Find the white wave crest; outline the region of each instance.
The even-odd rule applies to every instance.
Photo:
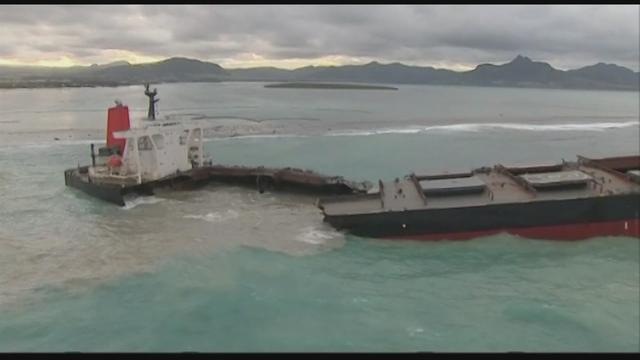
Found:
[[[232,140],[243,139],[250,139],[254,138],[258,139],[263,138],[301,138],[308,137],[307,135],[289,134],[254,134],[252,135],[226,136],[227,137],[216,137],[206,138],[203,142],[220,141]]]
[[[333,231],[321,230],[311,226],[302,229],[302,231],[296,236],[296,240],[310,244],[318,245],[322,244],[341,235],[337,231]]]
[[[239,217],[239,213],[236,211],[231,209],[224,212],[214,212],[208,213],[204,215],[185,215],[184,218],[197,219],[204,220],[208,222],[217,223],[226,221],[234,219]]]
[[[122,209],[129,210],[134,208],[140,205],[147,204],[153,204],[158,203],[165,200],[154,196],[142,196],[132,195],[128,195],[124,197],[125,205]]]
[[[480,132],[488,130],[507,130],[530,131],[604,131],[610,129],[624,128],[638,126],[640,122],[636,121],[629,121],[625,122],[610,122],[588,123],[545,124],[515,123],[469,123],[445,125],[437,125],[422,127],[386,128],[367,130],[357,130],[331,133],[327,133],[328,136],[363,136],[387,134],[415,134],[433,131],[454,132]]]

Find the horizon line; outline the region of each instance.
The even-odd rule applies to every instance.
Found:
[[[601,64],[606,65],[612,65],[628,69],[636,74],[640,72],[622,65],[615,63],[608,63],[601,61],[592,64],[570,69],[563,69],[555,67],[549,62],[542,60],[534,60],[527,56],[520,54],[505,62],[488,62],[478,63],[475,67],[471,66],[466,70],[457,70],[445,67],[436,67],[432,65],[414,65],[396,61],[383,62],[379,60],[372,60],[367,62],[323,65],[309,65],[292,68],[288,68],[266,65],[262,66],[236,67],[226,67],[217,62],[190,57],[182,56],[171,56],[159,60],[144,62],[131,62],[123,59],[110,61],[105,63],[94,63],[87,65],[78,64],[76,65],[63,65],[59,66],[53,65],[37,65],[27,64],[23,65],[13,64],[3,64],[0,58],[0,67],[21,68],[41,68],[58,69],[87,68],[103,66],[118,63],[124,63],[120,66],[129,65],[139,65],[154,64],[174,59],[181,59],[192,60],[216,65],[225,70],[244,70],[264,68],[269,68],[287,71],[292,71],[312,67],[333,67],[356,66],[362,66],[371,64],[390,65],[398,64],[411,67],[430,68],[437,70],[444,70],[456,72],[462,72],[471,71],[482,65],[502,65],[510,63],[519,58],[527,59],[532,62],[543,63],[547,64],[560,71],[576,70],[582,68]]]

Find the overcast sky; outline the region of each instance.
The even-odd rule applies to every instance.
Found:
[[[391,6],[387,5],[319,6],[299,5],[262,6],[252,5],[132,6],[118,5],[101,6],[45,5],[18,6],[0,5],[0,64],[79,65],[125,60],[135,63],[153,61],[175,56],[182,56],[215,62],[225,67],[274,66],[292,68],[309,65],[356,64],[372,61],[427,65],[458,70],[467,69],[484,62],[503,63],[520,54],[542,61],[561,69],[575,68],[600,62],[616,63],[638,71],[640,54],[639,25],[640,7],[635,5],[599,6],[515,5],[511,6],[423,5]]]

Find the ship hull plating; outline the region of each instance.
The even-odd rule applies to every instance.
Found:
[[[396,239],[431,240],[461,240],[504,232],[531,238],[566,240],[577,240],[597,236],[623,236],[640,237],[640,194],[627,194],[602,197],[500,204],[460,208],[426,209],[348,215],[326,216],[324,220],[338,229],[346,230],[357,236]]]
[[[80,169],[70,169],[65,171],[65,185],[79,190],[87,194],[105,201],[122,206],[125,206],[124,197],[124,191],[122,186],[110,184],[96,184],[84,179],[79,173]]]

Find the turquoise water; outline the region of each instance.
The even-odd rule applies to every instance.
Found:
[[[638,327],[638,242],[627,239],[603,239],[574,244],[558,244],[499,236],[470,242],[425,244],[405,242],[395,243],[349,238],[344,247],[332,252],[300,257],[243,247],[209,256],[172,258],[153,272],[124,277],[76,295],[47,288],[47,298],[42,303],[1,315],[0,345],[4,350],[155,351],[363,351],[636,351]]]
[[[259,194],[251,189],[213,185],[193,192],[161,193],[149,198],[130,199],[126,208],[114,207],[64,187],[63,170],[88,161],[88,142],[100,138],[106,109],[116,97],[130,103],[134,114],[143,113],[145,100],[138,88],[17,90],[0,92],[0,201],[0,351],[640,351],[640,241],[632,238],[598,238],[577,242],[555,242],[500,235],[459,242],[386,241],[345,236],[325,225],[312,197],[277,193]],[[158,86],[164,114],[208,118],[229,115],[253,120],[233,130],[239,137],[208,139],[206,149],[217,163],[297,166],[363,180],[389,179],[414,170],[465,168],[499,163],[573,160],[576,154],[604,156],[639,152],[637,93],[441,87],[402,87],[397,96],[373,92],[312,92],[262,89],[261,84],[173,84]]]

